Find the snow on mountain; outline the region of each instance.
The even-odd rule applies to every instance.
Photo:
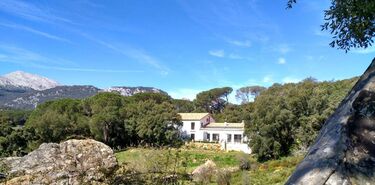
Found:
[[[0,77],[0,86],[4,86],[7,87],[9,86],[29,88],[36,90],[44,90],[52,88],[59,86],[59,83],[53,80],[37,75],[28,73],[21,71],[15,71]]]

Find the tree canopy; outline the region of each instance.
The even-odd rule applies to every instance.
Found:
[[[259,160],[265,160],[272,159],[287,155],[294,151],[304,151],[314,140],[318,132],[329,115],[331,115],[335,109],[347,93],[357,80],[357,78],[334,82],[318,82],[310,80],[305,80],[296,84],[291,83],[283,85],[275,84],[260,94],[252,104],[252,111],[250,114],[250,120],[246,122],[246,132],[250,139],[250,145],[254,153],[257,154]]]
[[[333,35],[332,39],[330,46],[345,50],[346,52],[353,48],[366,48],[372,46],[375,33],[375,1],[371,0],[331,0],[331,5],[328,10],[324,10],[324,17],[325,21],[321,28],[328,31]],[[297,3],[297,0],[288,0],[287,8],[292,8],[293,4]]]
[[[217,113],[222,112],[224,108],[228,103],[228,95],[234,90],[230,87],[223,87],[221,88],[216,88],[205,91],[198,93],[194,102],[196,105],[198,110],[199,109],[204,110],[211,113]]]
[[[265,87],[259,86],[245,86],[247,87],[242,87],[237,90],[236,93],[236,98],[241,101],[242,104],[250,102],[250,101],[252,98],[256,98],[260,93],[266,89]]]

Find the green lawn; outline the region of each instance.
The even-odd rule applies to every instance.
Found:
[[[244,154],[240,152],[233,152],[215,151],[195,149],[160,149],[138,148],[133,148],[125,151],[116,153],[119,163],[135,167],[142,171],[142,167],[148,169],[153,168],[158,169],[167,166],[168,170],[177,167],[177,171],[183,172],[181,171],[191,172],[198,166],[204,163],[209,159],[215,162],[218,168],[238,167],[239,163],[239,156],[243,156]],[[238,185],[243,184],[243,182],[250,182],[250,184],[283,184],[291,173],[292,173],[296,166],[302,159],[302,157],[287,157],[277,160],[273,160],[262,163],[257,162],[251,155],[244,155],[249,158],[251,165],[251,170],[247,171],[239,171],[232,174],[231,184]],[[215,184],[214,179],[211,184]],[[182,165],[183,162],[186,165]]]

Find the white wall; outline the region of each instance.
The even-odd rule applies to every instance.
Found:
[[[230,150],[238,151],[242,151],[249,154],[251,153],[251,149],[249,147],[247,143],[247,137],[243,135],[244,131],[241,129],[234,129],[226,128],[224,129],[217,128],[213,129],[203,129],[204,141],[213,141],[213,134],[219,134],[219,142],[221,145],[222,150],[232,151]],[[234,135],[241,135],[242,137],[240,142],[235,142],[234,139]],[[227,137],[229,133],[231,136],[231,141],[227,141]],[[207,133],[211,135],[209,139],[207,137]]]
[[[226,147],[224,141],[223,143],[219,143],[221,144],[221,148],[222,150],[231,151],[241,151],[248,154],[252,154],[250,153],[252,152],[250,147],[249,147],[247,143],[227,143]]]
[[[201,121],[183,121],[183,127],[182,125],[181,131],[185,137],[190,138],[191,134],[195,134],[195,141],[199,141],[203,140],[203,135],[201,129]],[[193,131],[191,128],[191,123],[193,122],[195,123],[195,127]]]
[[[184,138],[190,138],[191,134],[195,134],[195,141],[203,141],[203,133],[201,130],[201,125],[207,125],[210,121],[210,123],[215,122],[211,115],[207,115],[200,120],[183,120],[183,125],[181,129],[181,132]],[[193,131],[191,128],[191,123],[194,122],[195,124],[195,128]]]
[[[244,129],[234,128],[201,128],[201,125],[207,125],[209,120],[211,124],[215,122],[215,120],[209,115],[208,115],[200,120],[182,120],[183,124],[181,128],[181,131],[183,138],[190,138],[191,134],[195,134],[195,141],[212,141],[213,134],[219,134],[219,143],[221,144],[221,148],[228,151],[233,150],[238,151],[242,151],[246,153],[251,153],[251,149],[248,146],[247,142],[247,138],[243,135],[244,133]],[[237,135],[242,135],[242,139],[241,142],[237,143],[234,142],[234,137],[235,133]],[[229,143],[227,140],[227,134],[231,134],[231,140]],[[191,123],[194,122],[195,124],[195,128],[193,131],[191,128]],[[210,135],[210,139],[206,138],[207,134],[208,132]]]

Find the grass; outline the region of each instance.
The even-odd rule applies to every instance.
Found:
[[[254,168],[249,171],[237,172],[233,174],[231,184],[238,185],[242,184],[245,175],[250,180],[250,184],[259,185],[269,184],[270,185],[280,185],[285,183],[287,179],[292,173],[298,164],[303,158],[301,155],[296,157],[288,157],[282,158],[278,160],[272,160],[262,163],[256,163]]]
[[[165,159],[169,156],[173,156],[177,155],[186,162],[185,168],[186,172],[191,172],[198,166],[204,163],[209,159],[215,162],[218,168],[238,167],[239,163],[238,156],[244,154],[240,152],[233,152],[215,151],[199,149],[161,149],[139,148],[133,148],[125,151],[116,153],[116,156],[119,162],[126,165],[131,164],[135,165],[143,163],[155,164],[160,163],[164,164],[171,163],[171,159]],[[248,171],[238,171],[233,173],[231,179],[231,185],[240,185],[245,183],[243,182],[250,182],[250,184],[261,185],[265,184],[269,185],[284,184],[287,179],[293,171],[298,163],[302,160],[302,156],[294,157],[287,157],[276,160],[272,160],[262,163],[257,162],[251,155],[248,155],[251,165],[251,169]],[[181,172],[182,168],[180,165],[179,169]],[[211,184],[216,184],[213,180]]]
[[[204,163],[208,160],[211,160],[220,168],[230,167],[237,166],[239,162],[237,156],[243,154],[240,152],[229,152],[217,151],[194,149],[181,149],[180,154],[181,158],[185,158],[186,160],[187,172],[192,172],[195,168]],[[171,152],[172,156],[176,154],[178,150],[176,149],[160,149],[138,148],[133,148],[125,151],[121,152],[115,154],[120,164],[123,163],[132,163],[138,161],[142,161],[145,156],[152,154],[158,154],[162,156],[167,156],[169,150]]]

